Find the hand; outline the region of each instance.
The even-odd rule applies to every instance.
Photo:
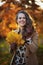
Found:
[[[10,45],[11,49],[15,50],[17,46],[15,43],[13,43]]]
[[[27,44],[31,44],[32,41],[31,38],[27,38],[26,41]]]

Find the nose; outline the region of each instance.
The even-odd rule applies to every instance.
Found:
[[[25,19],[21,18],[21,21]]]

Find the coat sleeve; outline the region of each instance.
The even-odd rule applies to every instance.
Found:
[[[34,32],[31,38],[27,40],[29,40],[28,44],[27,42],[26,45],[31,53],[35,53],[37,51],[38,47],[38,33],[36,32]]]
[[[34,32],[32,38],[31,44],[29,44],[29,48],[30,52],[34,53],[35,52],[37,51],[38,47],[38,33],[36,32]]]

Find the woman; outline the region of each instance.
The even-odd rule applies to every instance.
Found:
[[[19,11],[17,14],[16,20],[18,25],[19,25],[19,30],[16,30],[16,31],[18,34],[21,33],[23,37],[24,41],[25,39],[25,44],[18,47],[17,46],[13,48],[17,49],[16,50],[14,55],[11,61],[10,65],[38,65],[38,63],[36,53],[38,46],[38,37],[37,33],[34,29],[33,24],[32,26],[32,22],[28,14],[24,11]],[[14,44],[13,46],[15,46]]]

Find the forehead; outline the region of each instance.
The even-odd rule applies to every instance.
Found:
[[[20,13],[19,12],[18,17],[25,17],[25,14],[24,13]]]

